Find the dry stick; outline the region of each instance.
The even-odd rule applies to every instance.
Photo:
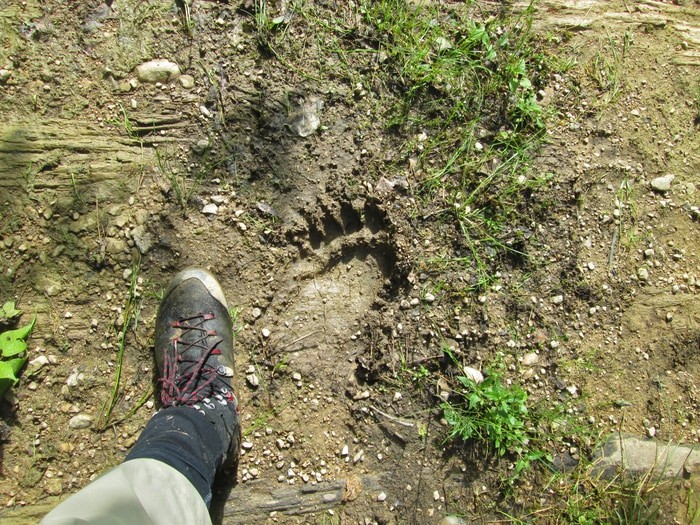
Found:
[[[379,409],[372,405],[370,405],[370,409],[375,411],[386,418],[403,426],[408,427],[414,427],[415,425],[414,423],[391,415]]]
[[[318,330],[311,332],[299,337],[293,341],[284,346],[280,351],[282,351],[286,350],[297,343],[302,341],[307,338],[322,332],[320,331],[322,330]]]
[[[608,266],[610,272],[612,269],[615,255],[615,251],[619,235],[618,229],[614,229],[613,235],[610,248],[608,262]]]

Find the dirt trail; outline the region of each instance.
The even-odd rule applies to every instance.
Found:
[[[137,270],[140,322],[129,336],[119,414],[125,414],[152,385],[149,341],[159,292],[173,273],[188,264],[209,267],[221,280],[231,303],[238,308],[237,366],[246,440],[235,489],[217,507],[224,523],[436,523],[450,511],[485,522],[497,515],[496,472],[474,452],[445,451],[435,384],[420,377],[420,365],[434,363],[444,343],[463,352],[478,366],[500,352],[534,398],[561,398],[579,420],[602,434],[617,430],[694,443],[700,441],[698,380],[700,351],[698,187],[700,175],[696,98],[700,63],[700,9],[697,2],[538,2],[533,26],[578,65],[545,89],[543,104],[562,107],[534,169],[555,175],[536,201],[530,255],[537,264],[504,266],[501,283],[479,298],[442,296],[433,281],[468,279],[465,271],[431,275],[426,262],[451,250],[445,227],[419,212],[410,184],[387,190],[383,176],[392,143],[373,100],[342,80],[320,84],[300,74],[297,68],[260,55],[247,14],[227,3],[195,2],[193,39],[186,38],[170,1],[114,0],[111,9],[92,1],[76,7],[30,0],[0,7],[3,52],[12,75],[1,84],[0,181],[3,205],[0,300],[15,298],[25,312],[38,311],[31,354],[51,356],[51,365],[21,382],[2,410],[12,435],[2,446],[1,520],[29,521],[121,459],[151,414],[152,404],[103,434],[69,426],[74,415],[96,415],[110,390],[130,277]],[[156,85],[134,81],[136,64],[161,56],[179,63],[195,87],[176,81]],[[311,102],[323,125],[313,135],[299,136],[299,119]],[[652,191],[650,181],[673,173],[671,191]],[[605,78],[594,80],[603,60],[615,62]],[[521,363],[528,353],[537,353],[536,367]],[[426,292],[437,288],[437,301],[426,300]],[[209,204],[217,204],[213,215],[201,212]]]

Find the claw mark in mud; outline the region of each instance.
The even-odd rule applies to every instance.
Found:
[[[312,374],[320,360],[324,361],[348,358],[350,337],[360,329],[359,322],[365,313],[373,309],[384,294],[389,294],[400,284],[402,277],[399,249],[391,233],[391,227],[383,211],[372,201],[332,201],[321,199],[316,208],[305,212],[305,233],[297,229],[291,240],[298,246],[299,257],[276,281],[276,293],[268,310],[280,324],[266,344],[272,353],[291,353],[298,367]]]

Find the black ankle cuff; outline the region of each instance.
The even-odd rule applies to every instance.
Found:
[[[192,407],[184,406],[176,406],[163,409],[153,416],[143,431],[135,445],[126,457],[126,461],[139,458],[150,458],[164,462],[182,473],[198,491],[207,505],[211,503],[211,487],[217,470],[224,460],[229,444],[223,443],[218,431],[205,415]]]

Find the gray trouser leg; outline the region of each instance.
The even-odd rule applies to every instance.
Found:
[[[211,525],[208,509],[199,493],[186,477],[172,467],[154,459],[135,459],[123,463],[108,472],[60,504],[41,521],[41,525],[171,525],[175,524],[202,525]]]

